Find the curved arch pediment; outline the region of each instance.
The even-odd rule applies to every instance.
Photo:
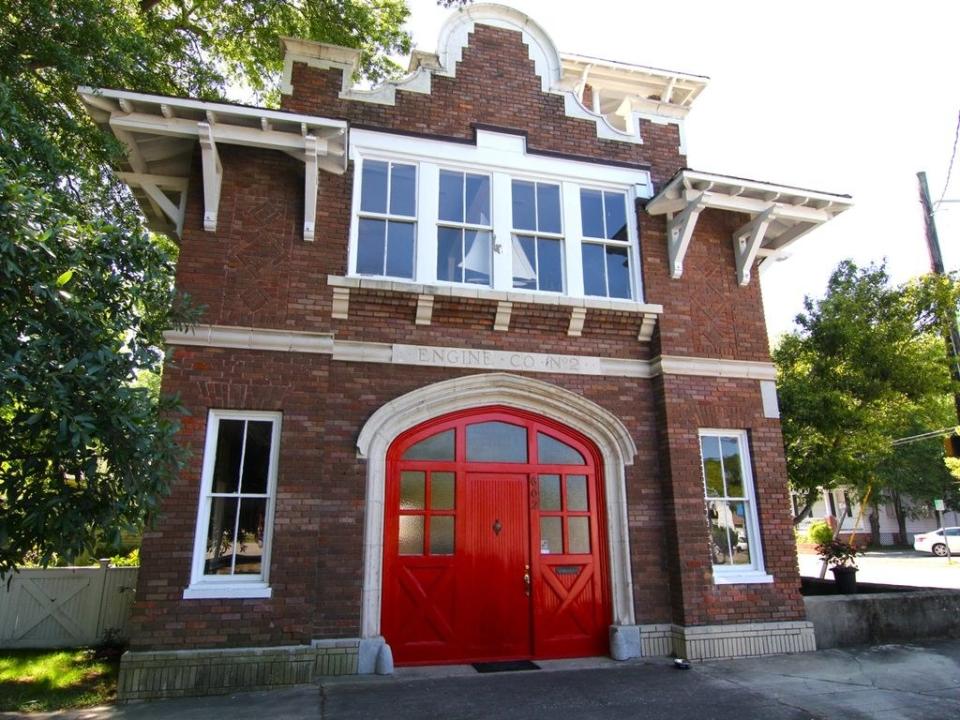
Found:
[[[555,418],[575,428],[602,446],[614,446],[624,464],[631,465],[638,449],[627,429],[615,415],[601,406],[575,393],[555,385],[508,373],[484,373],[442,381],[410,392],[380,407],[364,424],[357,441],[358,457],[367,458],[375,438],[390,443],[400,431],[443,414],[484,405],[498,404],[529,411]]]

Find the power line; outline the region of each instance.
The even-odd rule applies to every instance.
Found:
[[[958,139],[960,139],[960,113],[958,113],[958,118],[950,161],[944,186],[940,198],[934,206],[938,206],[943,202],[948,189],[957,152],[958,143]]]
[[[950,435],[955,432],[956,428],[954,426],[937,430],[925,432],[920,434],[897,439],[892,441],[892,445],[896,446],[933,438],[940,436],[945,436]]]

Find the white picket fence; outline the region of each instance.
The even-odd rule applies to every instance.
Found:
[[[50,648],[95,645],[111,635],[121,638],[127,638],[127,622],[134,597],[139,567],[110,567],[107,561],[101,561],[100,566],[39,569],[22,569],[0,583],[0,648]]]

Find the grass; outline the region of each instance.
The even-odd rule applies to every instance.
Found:
[[[116,683],[120,659],[98,659],[92,650],[72,650],[17,650],[0,651],[0,711],[48,711],[97,705],[114,701],[116,697]]]

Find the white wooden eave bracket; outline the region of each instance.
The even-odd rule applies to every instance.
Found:
[[[687,202],[685,207],[674,215],[668,216],[667,228],[669,261],[671,278],[677,279],[682,276],[683,262],[694,232],[699,215],[706,205],[704,193],[699,193]]]
[[[201,153],[203,177],[204,202],[203,226],[205,231],[215,232],[217,227],[219,204],[222,182],[222,167],[210,123],[201,122],[197,124]]]
[[[768,208],[757,215],[750,221],[735,231],[732,235],[738,282],[741,287],[749,284],[751,275],[751,269],[769,226],[777,218],[777,207],[771,204]]]
[[[182,236],[187,197],[188,178],[163,176],[144,173],[136,173],[120,172],[116,175],[129,186],[142,188],[152,205],[156,207],[168,218],[175,228],[178,237]],[[176,206],[165,193],[164,189],[178,193],[178,202]]]

